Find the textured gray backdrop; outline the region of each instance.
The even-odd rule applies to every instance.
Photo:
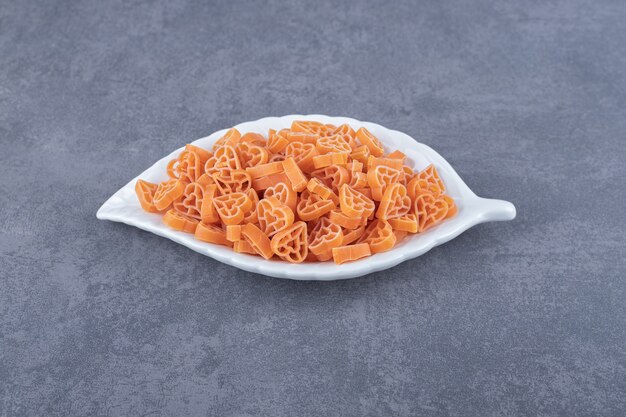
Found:
[[[167,1],[2,1],[0,10],[0,416],[515,416],[623,416],[626,412],[626,258],[624,241],[626,126],[626,5],[623,1],[375,1],[335,4],[326,0],[260,3]],[[515,222],[482,225],[420,258],[361,279],[332,283],[305,283],[270,279],[233,269],[156,236],[121,224],[97,221],[94,213],[109,195],[164,154],[189,141],[246,120],[292,113],[319,113],[350,116],[407,132],[442,153],[479,195],[513,200],[519,211]]]

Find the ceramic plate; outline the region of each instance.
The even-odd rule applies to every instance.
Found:
[[[97,213],[98,219],[122,222],[170,239],[191,249],[226,264],[248,271],[273,277],[300,280],[333,280],[353,278],[389,268],[407,260],[415,258],[452,239],[471,227],[484,222],[512,220],[516,214],[515,206],[507,201],[480,198],[474,194],[445,159],[432,149],[401,132],[388,129],[380,125],[344,117],[331,117],[320,115],[291,115],[282,117],[270,117],[234,126],[243,133],[251,131],[266,133],[271,128],[278,130],[289,127],[294,120],[313,120],[337,125],[348,123],[356,130],[363,125],[385,144],[386,152],[398,149],[407,155],[407,164],[419,170],[433,163],[446,185],[447,192],[455,201],[458,207],[458,215],[423,233],[409,236],[401,243],[388,252],[381,253],[350,263],[337,265],[332,262],[293,264],[278,260],[266,260],[260,257],[232,252],[232,248],[198,241],[190,234],[172,230],[162,223],[161,215],[148,213],[142,210],[134,191],[135,182],[139,178],[152,182],[159,182],[167,179],[166,166],[169,160],[175,158],[182,151],[183,146],[161,159],[118,191],[104,203]],[[224,129],[191,143],[197,146],[209,149],[228,129]]]

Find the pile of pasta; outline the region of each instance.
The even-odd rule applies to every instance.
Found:
[[[253,132],[242,134],[233,127],[208,150],[188,144],[178,157],[170,161],[167,167],[168,180],[157,184],[138,179],[135,189],[141,206],[150,213],[163,213],[163,222],[173,229],[194,234],[198,240],[231,247],[235,252],[259,255],[266,259],[277,257],[287,262],[326,261],[332,259],[339,264],[390,250],[409,234],[420,233],[455,215],[457,210],[454,200],[445,194],[445,187],[434,166],[430,165],[420,172],[415,172],[406,163],[406,156],[399,149],[386,155],[382,143],[364,127],[355,130],[347,124],[337,126],[311,121],[294,121],[289,129],[269,130],[268,137]]]

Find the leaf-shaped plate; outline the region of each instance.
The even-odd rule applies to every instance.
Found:
[[[425,232],[409,236],[401,243],[388,252],[381,253],[350,263],[337,265],[332,262],[292,264],[277,260],[266,260],[260,257],[236,253],[227,247],[198,241],[190,234],[171,230],[162,221],[162,215],[144,212],[135,194],[134,187],[138,178],[153,182],[159,182],[167,179],[166,168],[168,161],[176,157],[184,148],[178,149],[163,158],[128,183],[104,203],[97,213],[97,218],[125,223],[170,239],[200,253],[219,261],[247,271],[274,277],[298,280],[322,280],[326,281],[353,278],[392,267],[404,261],[418,257],[431,249],[452,239],[471,227],[484,222],[512,220],[516,215],[515,207],[508,201],[481,198],[474,194],[445,159],[432,149],[401,132],[388,129],[380,125],[344,117],[332,117],[320,115],[291,115],[282,117],[270,117],[234,126],[242,132],[266,132],[271,128],[277,130],[289,127],[294,120],[313,120],[337,125],[348,123],[355,129],[364,126],[383,142],[387,152],[398,149],[407,154],[407,164],[420,170],[433,163],[445,183],[449,195],[454,198],[458,208],[458,215]],[[227,128],[197,140],[191,143],[209,150],[216,140],[223,136]]]

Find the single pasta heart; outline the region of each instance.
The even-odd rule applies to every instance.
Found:
[[[224,145],[216,150],[213,156],[206,161],[205,168],[205,172],[210,175],[224,171],[235,170],[241,170],[241,165],[237,153],[234,147],[229,145]]]
[[[377,253],[384,252],[391,249],[396,242],[396,237],[390,224],[386,220],[376,219],[366,229],[364,233],[357,242],[360,243],[367,243],[370,247],[372,253]]]
[[[294,212],[296,211],[296,207],[298,198],[297,192],[296,192],[290,187],[286,183],[280,182],[275,185],[267,188],[264,193],[264,198],[274,197],[284,204],[285,204]]]
[[[317,222],[309,234],[309,250],[316,255],[321,255],[330,251],[334,248],[342,245],[343,239],[343,235],[342,228],[338,225],[331,222],[328,217],[322,217]]]
[[[242,192],[236,192],[230,194],[217,197],[213,199],[214,206],[221,220],[227,225],[233,225],[240,224],[243,220],[247,212],[252,209],[252,204],[253,204],[248,195]]]
[[[186,186],[182,199],[179,200],[173,203],[173,208],[177,211],[190,217],[201,219],[201,212],[204,194],[204,189],[199,183],[191,183]]]
[[[423,193],[416,197],[414,204],[414,209],[418,219],[418,231],[422,232],[438,224],[443,220],[444,220],[448,212],[448,204],[443,197],[436,197],[428,193]]]
[[[258,165],[267,163],[269,158],[268,150],[251,142],[241,142],[237,144],[236,148],[242,168],[246,168]]]
[[[307,230],[307,226],[305,222],[300,221],[295,223],[291,226],[277,233],[271,240],[271,248],[274,254],[275,254],[284,260],[294,263],[302,263],[307,257],[308,253]]]
[[[372,192],[372,196],[375,201],[380,201],[382,198],[385,190],[388,185],[399,182],[401,175],[401,171],[384,165],[379,165],[367,171],[367,180]]]
[[[277,199],[273,197],[261,199],[257,207],[257,212],[259,228],[269,237],[271,237],[280,231],[292,225],[294,221],[294,213],[287,205],[282,203]]]
[[[388,186],[379,205],[376,215],[377,218],[386,220],[404,216],[408,213],[411,208],[412,199],[407,194],[406,188],[400,183],[395,183]]]
[[[341,211],[347,216],[355,218],[367,218],[374,212],[375,208],[374,202],[366,196],[354,190],[346,184],[341,186],[339,198]]]

